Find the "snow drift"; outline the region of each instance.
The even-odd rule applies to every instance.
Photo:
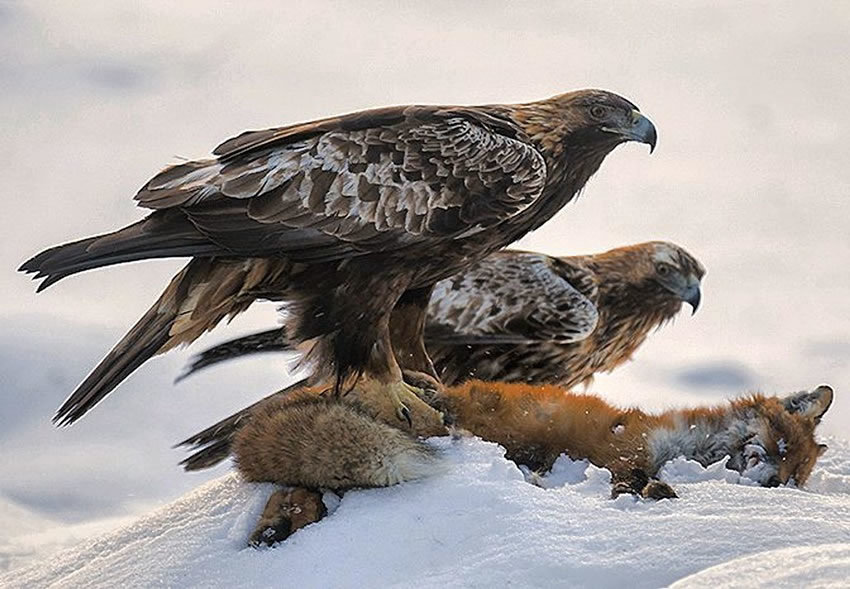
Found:
[[[515,464],[505,459],[500,446],[470,438],[451,440],[445,438],[432,441],[442,452],[447,470],[430,479],[389,488],[346,493],[330,517],[300,531],[277,549],[253,550],[245,542],[274,486],[242,484],[235,472],[208,483],[171,504],[116,531],[0,577],[0,586],[103,587],[128,586],[244,586],[353,587],[386,586],[447,587],[539,586],[658,587],[682,579],[682,586],[718,585],[731,580],[752,584],[781,580],[780,586],[792,586],[814,570],[825,585],[843,583],[850,574],[850,444],[830,439],[830,449],[814,473],[808,490],[754,487],[717,465],[704,469],[681,459],[667,465],[664,476],[675,482],[681,499],[654,503],[625,496],[609,500],[609,472],[561,457],[542,488],[528,484]],[[787,549],[764,557],[746,556],[777,549]],[[792,556],[797,569],[790,572],[783,563]],[[721,566],[684,578],[716,564]]]
[[[670,589],[728,589],[745,585],[749,587],[810,587],[847,586],[850,569],[850,544],[841,543],[775,550],[739,558],[728,563],[715,566],[685,578],[673,584]]]

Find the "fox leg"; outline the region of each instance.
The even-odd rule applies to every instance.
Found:
[[[657,479],[651,479],[644,487],[641,491],[641,496],[645,498],[654,500],[678,498],[678,496],[673,488],[668,484]]]
[[[674,489],[669,485],[657,479],[650,477],[645,470],[639,468],[635,468],[627,473],[623,474],[614,473],[612,483],[611,499],[615,498],[623,494],[630,494],[639,496],[648,499],[656,500],[674,498],[678,497]]]
[[[327,513],[320,491],[301,487],[288,487],[276,490],[270,497],[258,522],[249,540],[249,545],[256,548],[263,545],[270,546],[285,540],[298,530],[310,524],[320,521]]]

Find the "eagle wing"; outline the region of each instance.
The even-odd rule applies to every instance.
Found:
[[[217,159],[189,162],[168,168],[149,181],[135,197],[141,206],[157,210],[179,208],[199,231],[228,251],[242,255],[290,254],[296,260],[323,261],[426,242],[431,239],[465,236],[490,227],[521,212],[541,196],[546,182],[546,165],[542,154],[505,120],[471,109],[441,109],[437,107],[401,107],[372,111],[285,128],[249,132],[229,140],[216,148]]]
[[[598,323],[598,312],[594,303],[596,288],[594,279],[587,271],[544,255],[523,252],[505,251],[489,257],[463,272],[436,285],[428,310],[426,337],[429,344],[519,344],[546,341],[569,343],[582,340],[592,333]],[[569,279],[564,279],[564,269]]]

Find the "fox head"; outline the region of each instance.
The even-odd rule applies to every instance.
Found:
[[[726,465],[764,486],[772,487],[792,483],[798,486],[804,486],[818,458],[827,449],[826,445],[817,443],[814,437],[815,429],[833,401],[833,389],[826,385],[821,385],[811,391],[802,391],[783,397],[769,397],[757,396],[732,403],[742,416],[740,423],[743,435],[736,437],[730,452],[731,458]]]

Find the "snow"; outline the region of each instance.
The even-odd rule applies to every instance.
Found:
[[[847,586],[850,567],[850,544],[841,543],[782,549],[746,556],[727,563],[715,566],[680,580],[672,585],[671,589],[694,589],[703,588],[720,589],[740,587],[744,581],[747,587],[784,588],[795,589],[801,587],[813,588],[839,586]]]
[[[679,499],[654,502],[624,496],[609,500],[609,472],[562,457],[542,488],[527,483],[519,467],[504,458],[501,447],[472,438],[431,440],[440,450],[447,469],[433,478],[388,488],[348,492],[328,518],[304,529],[274,549],[248,549],[245,542],[274,486],[242,483],[235,472],[214,480],[127,526],[0,577],[0,586],[101,587],[197,586],[310,587],[533,587],[537,586],[606,587],[659,587],[682,579],[682,587],[776,582],[789,587],[815,573],[820,586],[842,586],[850,574],[850,487],[823,483],[850,476],[850,444],[833,439],[810,489],[766,488],[735,484],[718,475],[717,464],[701,472],[693,465],[672,464],[667,472],[675,473]]]
[[[33,563],[56,551],[78,543],[82,540],[108,532],[132,521],[136,517],[123,517],[103,518],[70,525],[44,516],[7,500],[0,500],[0,530],[4,530],[4,537],[0,537],[0,571],[7,571]]]
[[[660,145],[650,158],[644,146],[622,146],[611,155],[578,200],[516,247],[558,255],[591,252],[650,239],[667,239],[685,246],[707,266],[703,306],[653,334],[628,366],[598,378],[592,389],[611,401],[648,410],[712,403],[753,390],[776,395],[826,382],[836,386],[836,401],[821,426],[822,433],[846,436],[850,426],[850,313],[846,312],[850,291],[850,201],[847,197],[850,67],[846,67],[850,4],[835,2],[812,10],[808,3],[698,3],[539,2],[431,4],[300,2],[219,3],[159,0],[147,2],[0,2],[0,126],[3,130],[4,231],[0,234],[0,507],[0,537],[0,569],[25,566],[87,534],[165,505],[223,470],[188,476],[175,465],[184,455],[169,446],[283,385],[292,377],[275,354],[235,363],[171,386],[189,356],[207,346],[275,324],[274,305],[259,306],[192,346],[149,362],[76,427],[57,430],[48,421],[54,409],[159,294],[182,261],[134,263],[70,278],[35,297],[32,282],[14,271],[23,260],[46,247],[139,220],[131,196],[157,169],[182,157],[205,156],[212,146],[244,129],[268,127],[381,105],[416,103],[469,104],[532,100],[577,87],[606,87],[633,99],[659,127]],[[849,539],[817,536],[821,529],[846,522],[850,472],[846,445],[834,442],[804,491],[735,485],[737,474],[677,462],[667,468],[682,496],[674,507],[605,501],[604,472],[567,462],[537,490],[508,478],[512,465],[488,461],[490,485],[472,476],[454,493],[501,522],[507,537],[530,545],[523,557],[552,572],[546,584],[563,585],[570,579],[656,585],[757,550],[813,545]],[[418,489],[444,490],[459,483],[450,476],[385,492],[356,492],[343,500],[343,510],[272,555],[238,551],[247,522],[227,548],[208,538],[192,557],[267,564],[281,579],[306,578],[305,567],[341,569],[332,558],[351,552],[373,560],[382,540],[393,514],[377,503],[342,549],[334,534],[358,504],[378,496],[400,510],[415,506],[391,497],[418,497]],[[435,550],[434,579],[463,559],[456,578],[469,580],[471,563],[529,570],[529,563],[511,558],[512,543],[488,536],[489,550]],[[83,545],[3,580],[53,576],[59,557],[75,563],[80,575],[98,577],[99,554]],[[445,544],[481,531],[459,526],[450,503],[416,505],[445,526],[434,533]],[[249,490],[228,491],[220,480],[215,503],[225,511],[218,534],[235,523]],[[299,563],[293,554],[318,535],[333,550]],[[170,546],[168,580],[193,566],[180,547]],[[114,533],[132,555],[154,548],[123,529]],[[423,579],[433,578],[413,558],[425,558],[421,549],[400,560]],[[588,537],[560,528],[580,516]],[[198,490],[181,504],[201,515]],[[115,545],[105,545],[104,562],[118,563]],[[659,550],[649,555],[633,552],[648,542]],[[174,504],[159,511],[180,521]],[[159,541],[183,534],[176,524]],[[549,511],[565,522],[541,523]],[[255,573],[238,566],[229,578]],[[158,584],[151,569],[138,577]],[[600,531],[596,518],[617,528]],[[795,514],[788,522],[769,511]],[[658,576],[640,577],[649,564]]]

